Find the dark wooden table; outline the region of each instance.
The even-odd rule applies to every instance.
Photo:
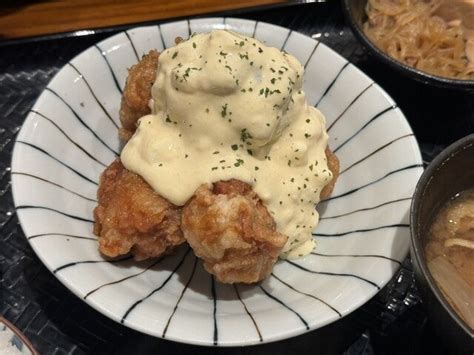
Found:
[[[140,22],[209,13],[227,10],[255,7],[286,2],[285,0],[57,0],[53,1],[43,0],[20,0],[16,1],[8,0],[1,0],[0,5],[0,38],[18,38],[65,32],[88,29],[94,29]]]

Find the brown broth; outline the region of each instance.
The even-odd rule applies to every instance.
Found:
[[[436,215],[432,223],[425,248],[425,254],[428,262],[439,256],[445,257],[456,269],[462,278],[474,289],[474,250],[466,247],[458,246],[445,247],[444,242],[451,238],[461,238],[474,242],[474,190],[468,190],[458,194],[443,207]]]
[[[474,250],[466,246],[455,245],[451,246],[445,245],[456,240],[465,244],[474,243],[474,189],[462,191],[444,205],[435,216],[432,222],[425,244],[425,256],[431,272],[436,280],[440,279],[432,270],[433,260],[440,258],[452,265],[454,271],[466,284],[466,289],[470,290],[468,303],[474,303],[472,296],[474,293]],[[441,289],[455,309],[460,310],[453,303],[448,294],[450,293],[443,284],[438,284],[439,288]]]

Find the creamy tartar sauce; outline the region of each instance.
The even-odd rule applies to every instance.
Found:
[[[303,68],[296,58],[275,48],[271,48],[252,38],[224,30],[218,30],[203,34],[197,34],[160,54],[156,80],[152,88],[152,114],[141,118],[135,133],[122,151],[121,159],[125,167],[143,177],[157,193],[176,205],[184,205],[200,185],[234,178],[249,183],[261,199],[275,220],[279,232],[289,237],[280,257],[291,258],[306,255],[314,249],[314,241],[311,233],[318,221],[318,215],[315,209],[322,189],[333,177],[328,168],[325,154],[328,138],[325,128],[325,118],[319,111],[307,103],[302,89]]]

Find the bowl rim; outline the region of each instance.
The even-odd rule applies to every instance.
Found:
[[[31,353],[31,355],[39,355],[39,353],[34,346],[31,340],[16,326],[10,321],[6,318],[4,316],[0,315],[0,323],[2,323],[14,333],[22,342],[28,349]]]
[[[368,38],[352,15],[351,9],[354,3],[354,0],[341,0],[344,15],[352,30],[355,36],[364,46],[369,48],[369,52],[373,53],[384,63],[390,67],[406,75],[410,74],[413,78],[426,84],[433,84],[439,87],[461,90],[474,91],[474,79],[472,80],[453,79],[435,75],[425,72],[410,66],[393,58],[381,50]]]
[[[424,254],[420,235],[417,223],[419,213],[419,209],[426,188],[429,184],[435,172],[441,168],[449,160],[454,157],[463,150],[470,148],[474,146],[474,134],[470,134],[451,144],[435,157],[424,171],[417,184],[413,197],[410,210],[410,237],[412,249],[411,256],[419,266],[423,276],[437,300],[448,313],[453,320],[462,328],[467,335],[474,339],[474,332],[458,314],[444,296],[436,283],[428,268]]]

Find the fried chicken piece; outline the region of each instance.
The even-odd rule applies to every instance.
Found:
[[[337,157],[334,153],[333,154],[327,145],[325,152],[327,160],[327,164],[329,169],[332,173],[333,175],[332,179],[322,190],[320,196],[321,199],[325,199],[327,198],[331,195],[336,183],[337,179],[339,175],[340,168],[339,161]]]
[[[136,121],[143,116],[151,113],[148,103],[151,98],[151,88],[155,80],[157,70],[159,54],[156,50],[151,50],[148,54],[144,55],[140,61],[130,68],[122,98],[120,111],[119,114],[122,126],[119,132],[120,138],[126,141],[131,137],[136,128]]]
[[[281,251],[287,240],[287,236],[277,232],[275,223],[256,193],[252,191],[251,186],[238,180],[234,179],[215,183],[211,191],[207,185],[202,185],[196,192],[194,196],[183,208],[182,219],[182,229],[185,237],[197,256],[203,259],[205,269],[223,283],[252,283],[260,281],[269,275]]]
[[[169,252],[176,246],[185,242],[180,226],[181,216],[181,209],[160,196],[139,176],[125,169],[118,158],[102,173],[98,193],[98,205],[94,210],[94,233],[99,236],[99,250],[107,256],[114,257],[131,252],[136,260],[141,260],[159,256]]]

